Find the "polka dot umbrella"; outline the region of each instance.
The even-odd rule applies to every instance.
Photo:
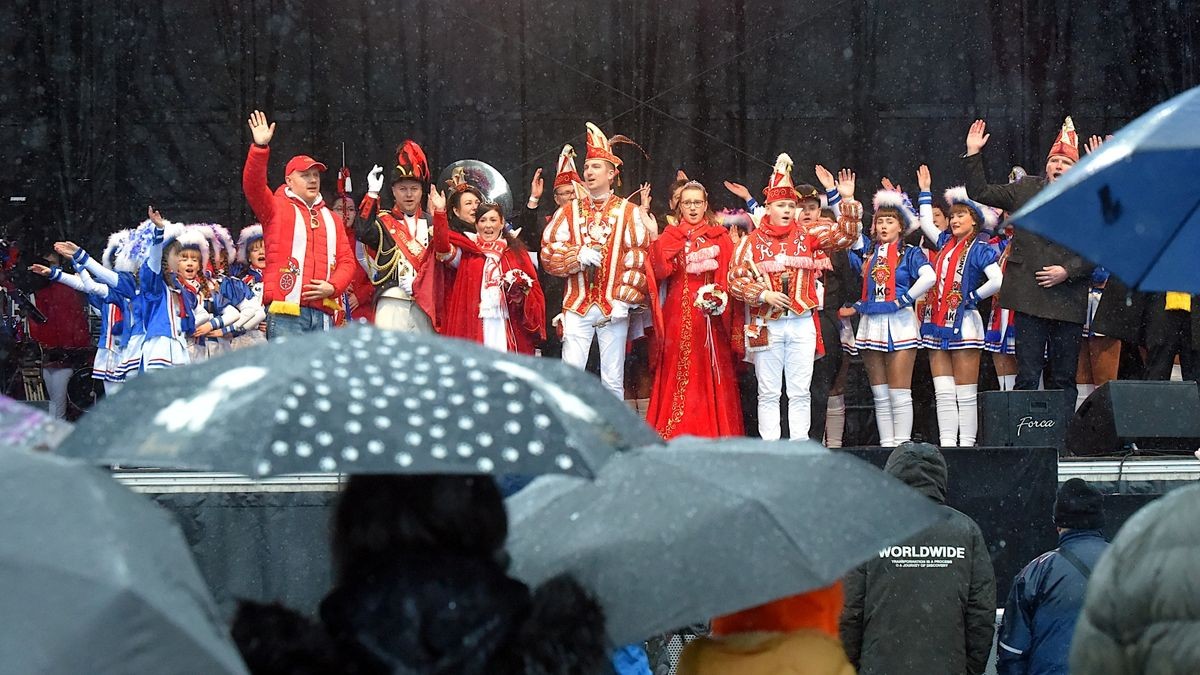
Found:
[[[460,340],[379,330],[364,324],[275,341],[193,365],[141,375],[87,414],[57,451],[103,464],[166,469],[230,471],[256,476],[296,473],[478,473],[532,475],[556,473],[588,477],[615,452],[660,441],[656,433],[590,375],[555,360],[503,354]]]

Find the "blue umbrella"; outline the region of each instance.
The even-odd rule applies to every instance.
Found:
[[[1048,187],[1011,218],[1020,227],[1063,244],[1093,262],[1104,267],[1134,289],[1145,291],[1183,291],[1200,294],[1200,269],[1196,255],[1200,248],[1200,119],[1200,86],[1177,96],[1141,116]]]

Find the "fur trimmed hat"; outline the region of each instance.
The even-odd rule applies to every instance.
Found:
[[[949,206],[964,205],[971,209],[975,215],[978,227],[982,230],[994,231],[999,221],[998,215],[992,208],[970,199],[964,186],[957,186],[945,190],[944,197]]]
[[[127,245],[130,237],[130,230],[126,229],[122,229],[111,234],[108,239],[103,253],[101,259],[101,264],[108,269],[115,270],[116,259],[121,249]]]
[[[195,250],[201,255],[201,269],[207,268],[210,258],[211,244],[210,239],[212,232],[206,225],[188,225],[183,227],[183,231],[174,236],[173,241],[178,243],[182,250]],[[164,245],[169,245],[172,239],[170,231],[164,237]]]
[[[918,226],[917,217],[912,208],[911,202],[906,194],[895,190],[881,189],[875,195],[873,199],[873,207],[874,211],[872,222],[878,217],[881,210],[893,210],[897,212],[904,223],[906,231]]]
[[[258,223],[254,223],[241,229],[236,248],[236,260],[243,263],[249,263],[248,258],[248,252],[251,245],[255,242],[263,239],[263,230],[262,225]]]

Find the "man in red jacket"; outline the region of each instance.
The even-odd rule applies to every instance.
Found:
[[[263,302],[267,309],[267,339],[283,335],[325,330],[330,327],[333,314],[340,309],[338,298],[351,283],[357,263],[340,218],[327,207],[320,194],[320,175],[327,167],[306,155],[293,156],[285,170],[285,184],[272,193],[267,182],[268,145],[275,131],[275,123],[268,123],[265,114],[255,110],[248,121],[253,139],[243,171],[243,190],[258,220],[263,224],[266,264],[263,274]]]

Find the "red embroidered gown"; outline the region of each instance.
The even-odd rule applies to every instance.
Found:
[[[650,259],[661,291],[665,286],[665,300],[662,306],[661,352],[654,379],[647,420],[666,440],[683,435],[718,437],[744,435],[739,393],[733,362],[732,337],[737,314],[741,306],[732,300],[721,315],[711,317],[694,304],[699,289],[709,283],[728,293],[728,268],[735,246],[723,227],[702,223],[697,225],[681,224],[667,228],[651,246]]]

